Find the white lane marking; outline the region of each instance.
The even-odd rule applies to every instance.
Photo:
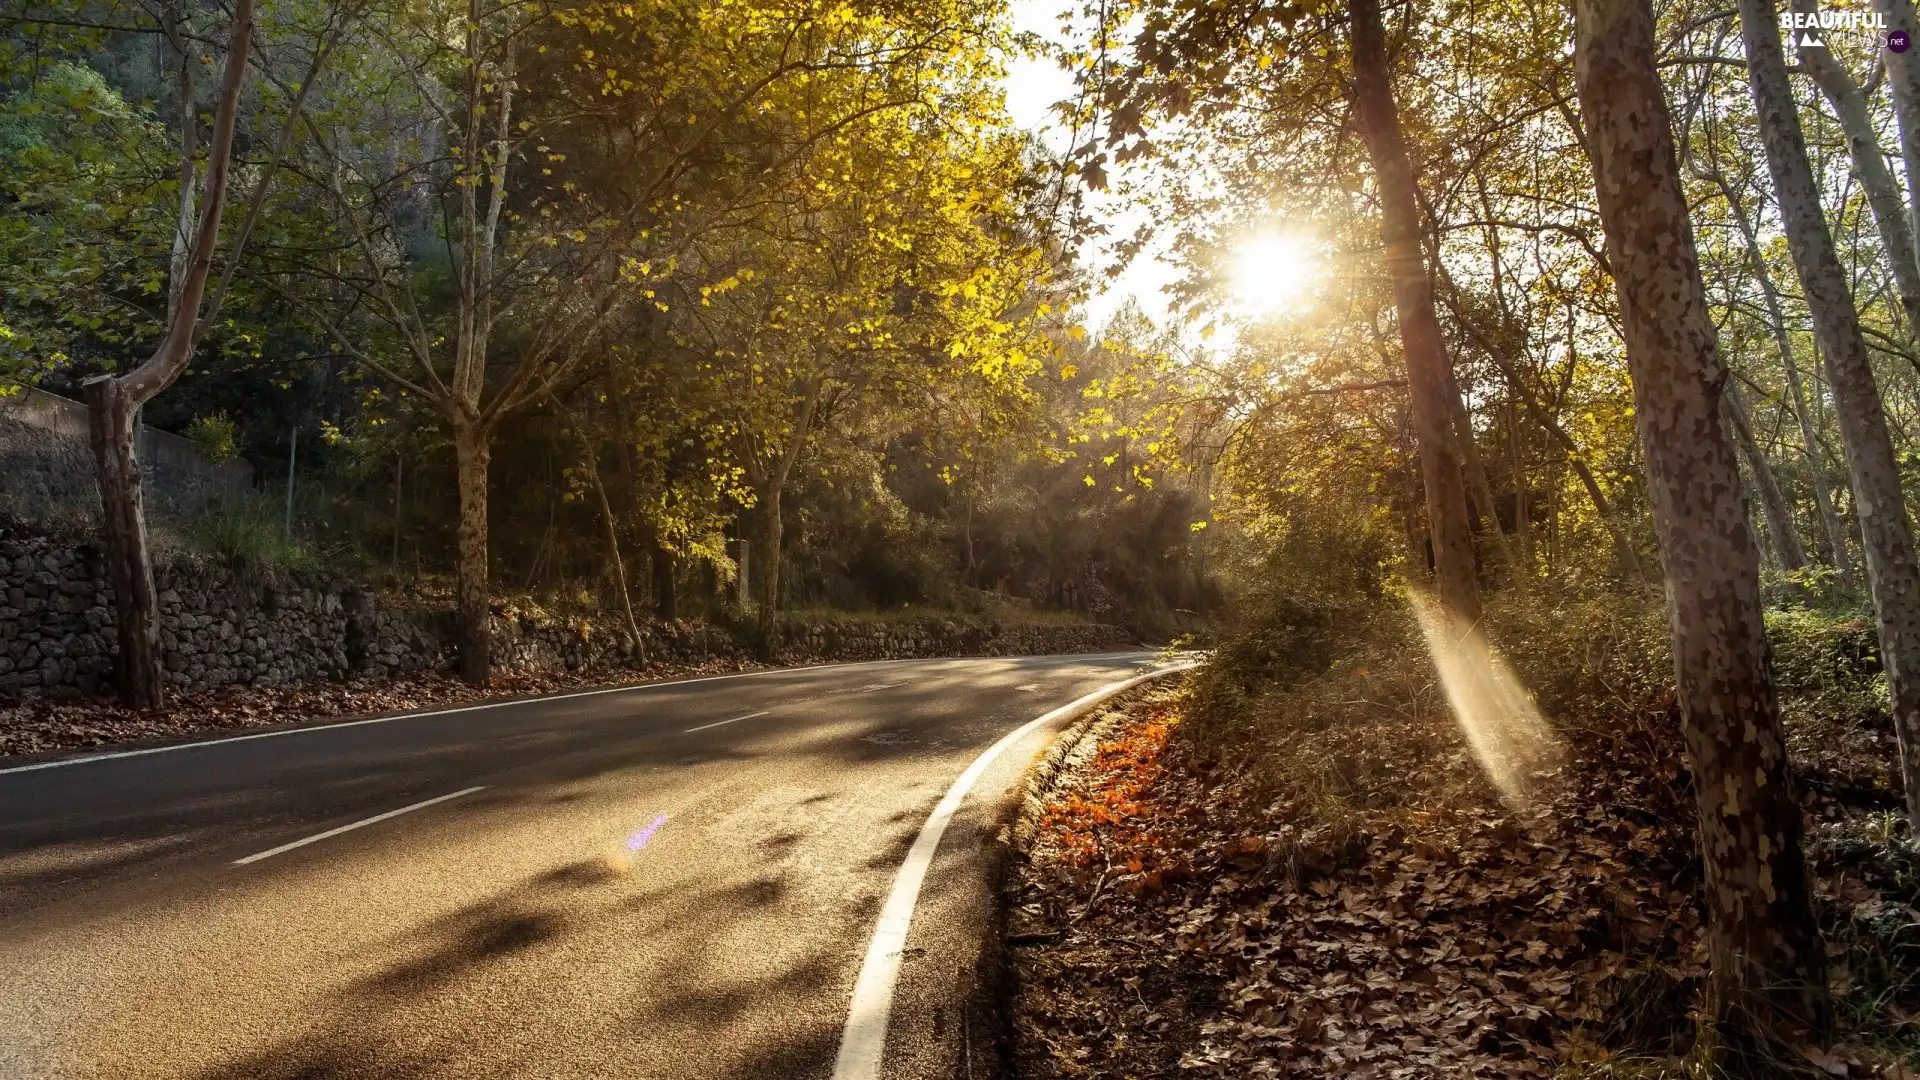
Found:
[[[744,720],[767,715],[770,710],[761,710],[728,719],[690,728],[684,729],[683,734],[689,734]]]
[[[1111,684],[1021,725],[986,750],[958,777],[924,823],[897,874],[857,978],[833,1074],[833,1080],[879,1080],[893,996],[918,895],[947,826],[974,784],[998,756],[1038,727],[1075,715],[1146,681],[1196,666],[1191,660]]]
[[[1018,691],[1023,692],[1038,693],[1041,688],[1039,684],[1031,683],[1014,687]]]
[[[241,858],[234,860],[234,865],[246,865],[313,843],[424,808],[483,790],[485,786],[474,786],[376,815]]]
[[[416,719],[518,705],[523,705],[732,679],[887,664],[939,662],[945,660],[992,659],[1024,659],[1082,661],[1144,655],[1138,652],[1105,654],[1065,654],[1037,657],[992,657],[916,658],[799,666],[647,683],[546,696],[484,703],[445,709],[403,713],[328,724],[319,724],[155,747],[77,756],[23,765],[0,768],[0,776],[110,760],[187,750],[229,743],[369,725],[407,719]]]

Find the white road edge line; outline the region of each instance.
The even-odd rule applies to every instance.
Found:
[[[1078,714],[1144,682],[1197,666],[1190,660],[1105,686],[1022,725],[985,750],[953,783],[920,830],[899,871],[881,914],[856,982],[831,1080],[880,1080],[892,1002],[917,897],[945,831],[967,794],[997,757],[1037,728]]]
[[[285,852],[411,812],[484,790],[484,786],[474,786],[376,815],[234,860],[233,865],[247,865]]]
[[[1097,654],[1062,654],[1040,657],[931,657],[809,665],[654,682],[561,694],[484,703],[438,710],[419,711],[327,724],[304,725],[285,729],[131,750],[77,756],[10,767],[0,767],[0,775],[37,771],[95,762],[173,752],[231,743],[481,710],[685,685],[703,682],[874,665],[976,659],[1033,659],[1083,661],[1137,655],[1138,651]]]
[[[710,729],[739,721],[767,715],[770,710],[762,710],[727,719],[686,729],[681,733],[688,734]]]

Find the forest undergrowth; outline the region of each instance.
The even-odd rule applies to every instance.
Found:
[[[1013,1053],[1019,1077],[1286,1076],[1685,1076],[1707,964],[1690,780],[1677,726],[1661,596],[1652,590],[1631,595],[1503,597],[1487,616],[1563,747],[1556,765],[1533,774],[1526,803],[1503,803],[1452,718],[1410,613],[1386,596],[1331,617],[1284,606],[1239,632],[1187,686],[1154,694],[1094,733],[1098,748],[1052,789],[1011,887],[1009,937],[1015,982]],[[1768,615],[1840,1025],[1833,1048],[1802,1048],[1807,1071],[1839,1076],[1904,1076],[1920,1063],[1920,861],[1906,844],[1894,769],[1896,752],[1870,617],[1858,611],[1787,607]]]

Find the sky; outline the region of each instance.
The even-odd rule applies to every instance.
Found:
[[[1067,150],[1067,132],[1053,121],[1051,105],[1074,95],[1073,79],[1051,58],[1017,58],[1010,62],[1004,85],[1009,113],[1020,126],[1035,132],[1057,153]],[[1152,320],[1165,327],[1172,320],[1162,288],[1178,278],[1175,269],[1154,257],[1158,248],[1150,246],[1118,277],[1097,285],[1086,306],[1086,325],[1096,330],[1129,299],[1134,299]],[[1062,41],[1060,14],[1073,5],[1073,0],[1011,0],[1014,28],[1056,43]],[[1095,193],[1089,202],[1090,211],[1109,227],[1109,237],[1129,237],[1145,217],[1120,199]],[[1106,260],[1097,253],[1095,265],[1104,265]]]

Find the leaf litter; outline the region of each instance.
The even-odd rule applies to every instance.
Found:
[[[1192,697],[1171,689],[1143,697],[1092,729],[1093,751],[1053,780],[1008,887],[1013,1066],[1018,1077],[1502,1077],[1682,1075],[1706,963],[1687,776],[1670,715],[1637,731],[1576,734],[1573,754],[1540,785],[1552,795],[1520,814],[1503,807],[1449,723],[1389,710],[1357,710],[1342,722],[1290,732],[1282,756],[1327,763],[1351,797],[1334,801],[1313,784],[1274,782],[1274,773],[1183,729]],[[1913,1036],[1917,864],[1892,835],[1886,755],[1877,733],[1854,726],[1810,736],[1802,724],[1797,749],[1822,748],[1799,767],[1811,820],[1808,849],[1844,1024],[1839,1047],[1807,1050],[1809,1064],[1836,1076],[1904,1076]]]

